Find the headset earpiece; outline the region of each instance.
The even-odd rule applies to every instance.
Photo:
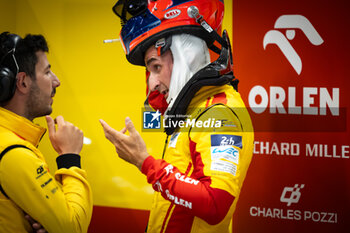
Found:
[[[15,92],[16,88],[16,76],[19,71],[19,68],[16,59],[15,54],[17,42],[21,40],[21,37],[15,34],[8,34],[8,40],[4,43],[10,46],[9,51],[1,58],[0,63],[0,103],[6,102],[12,98]],[[15,66],[8,66],[8,60],[11,59],[14,65]],[[12,70],[8,67],[15,67],[15,71]],[[3,64],[6,63],[7,65]]]
[[[13,72],[9,69],[5,67],[2,67],[0,70],[0,103],[5,102],[10,99],[13,95],[15,90],[15,82],[16,78]]]

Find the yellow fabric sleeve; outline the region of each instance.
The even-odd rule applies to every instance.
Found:
[[[239,195],[242,184],[251,159],[251,152],[253,144],[251,142],[253,137],[252,132],[243,132],[242,120],[238,118],[235,111],[224,105],[220,104],[210,108],[197,117],[196,121],[208,122],[213,122],[214,127],[205,128],[192,128],[190,132],[190,137],[192,141],[196,143],[196,149],[201,155],[202,161],[204,166],[203,171],[205,176],[211,177],[211,187],[224,190],[236,197]],[[220,127],[215,127],[217,121],[221,122]]]
[[[55,178],[49,173],[46,163],[38,158],[31,150],[24,148],[16,148],[9,151],[3,158],[0,164],[1,168],[1,178],[3,188],[7,194],[19,207],[33,218],[43,225],[46,230],[51,233],[61,233],[65,232],[74,233],[83,233],[87,232],[92,213],[92,196],[90,187],[86,179],[86,175],[85,171],[77,167],[72,167],[68,169],[59,169],[55,174]]]

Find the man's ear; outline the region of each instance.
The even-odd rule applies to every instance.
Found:
[[[25,94],[29,93],[32,83],[33,82],[30,76],[29,76],[24,72],[19,72],[17,75],[16,87],[18,91],[24,94]]]

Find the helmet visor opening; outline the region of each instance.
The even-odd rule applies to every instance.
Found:
[[[143,13],[147,10],[148,4],[148,0],[120,0],[114,5],[113,9],[112,7],[114,13],[119,17],[121,18],[122,25],[123,25],[130,19]]]

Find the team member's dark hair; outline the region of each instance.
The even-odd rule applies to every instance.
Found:
[[[19,68],[19,72],[24,72],[28,75],[34,80],[36,76],[35,71],[35,66],[38,61],[36,54],[36,52],[40,51],[47,52],[49,51],[47,43],[45,39],[42,35],[35,35],[27,34],[26,37],[19,41],[16,47],[15,57],[17,61]],[[1,45],[0,56],[3,57],[11,48],[7,48],[4,44],[8,39],[9,32],[3,32],[0,36],[0,41]],[[15,73],[16,70],[10,69]]]

